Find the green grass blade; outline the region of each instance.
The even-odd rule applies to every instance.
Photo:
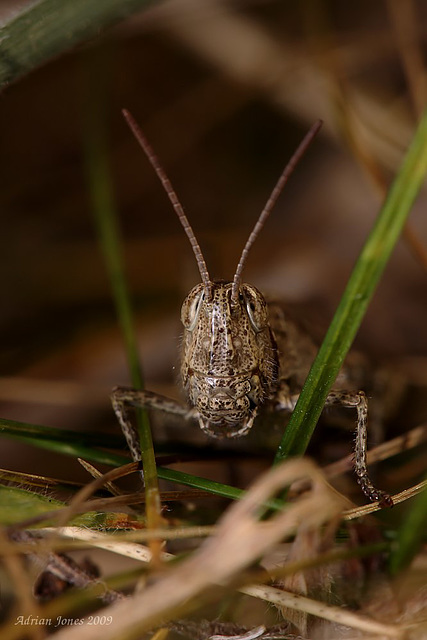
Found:
[[[390,572],[395,575],[403,569],[408,566],[419,550],[422,544],[426,540],[427,524],[427,490],[425,489],[413,500],[412,507],[407,515],[402,520],[398,533],[396,542],[393,546],[389,562]]]
[[[99,59],[95,57],[92,71],[97,80],[92,83],[91,106],[88,116],[88,125],[86,135],[86,164],[93,210],[100,242],[103,252],[111,284],[116,311],[124,340],[132,385],[136,389],[143,389],[143,378],[138,355],[137,342],[129,293],[127,287],[121,248],[121,235],[117,222],[118,218],[111,186],[111,175],[108,162],[107,131],[108,127],[102,116],[105,112],[105,102],[108,97],[107,85],[110,75],[106,76],[108,65],[97,65]],[[148,416],[145,411],[137,411],[136,415],[141,447],[141,454],[144,472],[147,509],[147,519],[149,526],[157,526],[160,515],[160,505],[155,455]]]
[[[90,435],[89,441],[95,441],[96,434],[78,434],[74,432],[13,421],[0,420],[0,435],[6,435],[13,439],[36,447],[74,457],[79,457],[95,463],[109,465],[115,467],[129,463],[128,457],[111,452],[98,449],[93,446],[85,446],[85,435]],[[205,491],[215,495],[235,500],[239,499],[244,495],[244,491],[235,487],[180,471],[158,466],[157,471],[158,477],[165,480]],[[272,500],[267,504],[272,508],[283,508],[283,502],[279,500]],[[124,445],[121,437],[120,446]],[[77,435],[78,441],[72,436]],[[107,446],[106,440],[102,445]]]
[[[80,432],[65,429],[61,429],[6,419],[0,418],[0,434],[13,437],[27,437],[36,439],[68,442],[72,442],[75,447],[82,446],[94,446],[117,449],[123,446],[123,437],[118,435],[104,434],[97,432],[84,431]]]
[[[59,509],[67,507],[66,503],[57,500],[50,496],[46,496],[36,492],[15,487],[7,487],[0,484],[0,524],[6,526],[14,525],[22,521],[34,518],[45,514],[48,519],[49,512],[55,512]],[[89,511],[81,515],[73,517],[69,524],[96,529],[106,527],[110,515],[106,512]],[[46,521],[44,521],[42,526],[46,526]]]
[[[40,440],[36,438],[22,435],[15,435],[11,439],[28,444],[50,451],[74,457],[79,457],[85,460],[98,462],[105,465],[117,466],[129,463],[129,458],[105,451],[70,442],[65,442],[62,440],[56,441],[51,439],[47,440]]]
[[[89,39],[99,35],[102,31],[150,4],[152,0],[40,0],[22,11],[0,28],[0,87],[10,83],[52,58]]]
[[[427,110],[421,121],[415,136],[373,228],[358,259],[324,341],[309,373],[307,380],[278,449],[275,461],[277,462],[290,456],[302,455],[305,451],[325,403],[326,398],[355,336],[384,268],[395,245],[418,192],[423,184],[427,170]]]
[[[143,378],[139,360],[131,306],[124,273],[120,235],[110,182],[111,178],[107,161],[108,153],[105,142],[99,129],[99,119],[97,124],[92,125],[98,130],[93,129],[87,147],[87,163],[92,206],[95,217],[97,230],[107,269],[118,319],[124,342],[133,388],[143,388]]]

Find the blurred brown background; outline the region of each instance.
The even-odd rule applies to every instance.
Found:
[[[348,3],[316,0],[299,2],[261,1],[170,0],[155,5],[101,37],[37,70],[2,93],[0,102],[1,142],[0,391],[1,417],[72,429],[116,428],[108,397],[113,385],[128,383],[126,363],[90,203],[84,157],[91,114],[106,124],[108,157],[123,237],[127,272],[135,308],[147,388],[177,395],[174,382],[180,334],[179,307],[188,290],[199,278],[191,248],[155,175],[122,119],[121,107],[130,108],[155,148],[187,212],[213,276],[232,278],[241,249],[281,170],[306,130],[318,118],[325,119],[324,129],[293,176],[251,254],[244,278],[267,293],[302,306],[307,317],[324,331],[337,304],[355,260],[384,198],[371,174],[373,169],[388,185],[414,132],[426,95],[427,5],[421,1]],[[393,362],[421,386],[426,382],[427,330],[427,269],[408,242],[400,241],[357,339],[358,346],[378,363]],[[39,473],[62,474],[60,456],[35,456],[35,449],[1,440],[0,466]],[[425,192],[421,194],[410,219],[418,243],[426,244]],[[0,9],[3,20],[25,3],[3,2]]]

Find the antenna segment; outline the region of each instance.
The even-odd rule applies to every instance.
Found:
[[[122,113],[126,121],[137,141],[143,150],[161,182],[164,189],[183,227],[192,247],[198,266],[205,292],[206,299],[209,300],[211,296],[211,283],[207,267],[197,240],[182,206],[172,185],[153,150],[145,137],[136,121],[128,110],[123,109]]]
[[[249,237],[243,250],[234,276],[231,297],[232,305],[237,303],[242,277],[242,272],[246,263],[249,251],[257,238],[286,183],[300,160],[324,123],[319,119],[310,129],[303,139],[287,164],[281,175],[257,221]]]

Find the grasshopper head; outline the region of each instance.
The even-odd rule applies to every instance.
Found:
[[[220,281],[211,283],[209,298],[202,283],[192,289],[182,305],[181,317],[184,327],[181,368],[182,382],[190,403],[199,412],[199,422],[202,429],[214,437],[233,437],[243,435],[249,431],[254,421],[258,407],[272,392],[277,381],[278,363],[276,346],[268,321],[268,311],[264,297],[254,286],[241,284],[236,304],[232,299],[233,283]]]

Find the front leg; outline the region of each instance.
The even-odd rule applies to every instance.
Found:
[[[364,494],[373,502],[377,501],[382,506],[393,506],[393,500],[389,494],[375,487],[369,477],[367,466],[367,432],[368,404],[366,396],[363,391],[354,392],[337,390],[330,392],[326,400],[326,405],[338,405],[351,408],[354,407],[357,411],[357,425],[354,452],[354,467],[358,482]]]
[[[112,392],[111,399],[112,405],[117,418],[127,442],[133,461],[138,463],[141,466],[141,451],[139,435],[137,430],[130,418],[128,409],[130,406],[142,408],[154,408],[187,418],[192,417],[194,412],[174,400],[153,392],[122,387],[115,387]],[[142,480],[144,483],[144,473],[141,467]],[[193,417],[197,418],[197,414]]]
[[[367,430],[368,404],[365,393],[361,391],[354,392],[350,391],[336,390],[329,393],[326,400],[325,405],[337,405],[350,408],[355,408],[357,412],[357,425],[354,452],[354,467],[358,482],[363,492],[371,501],[378,502],[383,506],[393,506],[393,500],[389,494],[376,488],[370,479],[367,468]],[[288,386],[285,381],[282,381],[275,400],[275,408],[279,410],[293,411],[300,394],[291,394]]]

